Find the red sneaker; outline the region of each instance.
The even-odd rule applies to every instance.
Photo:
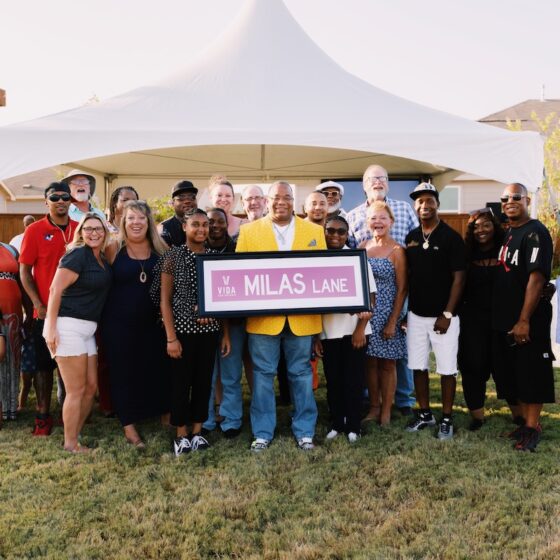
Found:
[[[48,436],[51,434],[53,421],[51,415],[45,419],[35,418],[35,424],[34,429],[32,433],[33,436]]]

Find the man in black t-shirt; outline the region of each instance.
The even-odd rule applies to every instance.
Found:
[[[169,247],[185,245],[186,237],[183,228],[183,221],[184,215],[197,207],[197,202],[196,197],[198,190],[191,181],[183,180],[177,183],[173,186],[171,195],[172,199],[171,202],[174,209],[175,215],[159,224],[158,229],[161,236]]]
[[[509,436],[516,441],[514,448],[521,451],[534,451],[540,439],[541,429],[539,419],[543,404],[555,401],[550,332],[552,308],[548,297],[542,297],[543,288],[550,279],[553,251],[552,239],[547,229],[540,221],[529,218],[528,207],[530,201],[526,187],[518,183],[506,186],[501,199],[503,212],[508,218],[510,227],[506,233],[499,255],[492,302],[493,358],[498,394],[506,399],[519,426]]]
[[[450,439],[453,435],[452,411],[456,387],[459,320],[455,312],[464,288],[466,261],[464,242],[459,234],[438,218],[439,196],[434,186],[428,183],[420,183],[411,194],[421,224],[408,234],[405,241],[409,275],[409,306],[407,340],[409,366],[414,372],[414,380],[419,412],[417,418],[407,425],[407,431],[415,432],[437,423],[429,407],[429,380],[428,369],[430,349],[434,352],[436,360],[436,371],[440,376],[442,396],[442,416],[437,435],[440,440]]]

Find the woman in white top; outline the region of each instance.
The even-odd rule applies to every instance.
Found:
[[[331,417],[331,429],[326,436],[328,440],[333,439],[341,433],[345,433],[352,444],[360,435],[361,407],[366,358],[367,339],[371,331],[369,320],[371,316],[370,311],[357,314],[331,314],[323,315],[323,330],[319,338],[315,339],[314,348],[317,355],[323,358],[324,371],[327,382],[327,400]],[[327,220],[325,231],[326,242],[329,250],[338,250],[347,249],[346,244],[348,236],[348,224],[344,218],[338,216]],[[371,304],[373,305],[376,290],[374,278],[368,267]]]

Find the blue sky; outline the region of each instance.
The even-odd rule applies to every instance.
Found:
[[[558,44],[558,23],[560,19],[560,2],[551,0],[285,0],[287,7],[313,40],[344,68],[381,88],[419,103],[469,118],[478,118],[530,98],[539,98],[544,82],[547,98],[560,98],[560,48]],[[2,44],[0,55],[0,87],[7,90],[8,107],[0,108],[0,125],[21,121],[81,105],[94,95],[103,99],[160,79],[183,67],[226,28],[242,6],[244,0],[78,0],[1,0]]]

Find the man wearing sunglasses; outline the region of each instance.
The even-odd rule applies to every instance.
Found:
[[[93,207],[90,200],[95,192],[96,182],[95,177],[80,170],[74,169],[67,174],[61,181],[63,183],[69,186],[72,199],[72,203],[69,209],[69,215],[70,219],[76,222],[80,221],[84,214],[89,212],[93,212],[101,218],[105,222],[107,217],[100,209]]]
[[[493,357],[497,385],[521,425],[510,434],[516,450],[534,452],[540,440],[541,434],[540,415],[544,403],[555,403],[554,379],[552,365],[554,357],[551,349],[550,328],[552,316],[552,307],[548,297],[542,297],[543,289],[550,279],[553,253],[553,244],[547,228],[540,222],[529,217],[528,207],[530,200],[526,186],[515,182],[506,187],[501,198],[502,210],[508,220],[509,226],[499,253],[492,303]]]
[[[31,224],[25,231],[19,260],[21,281],[34,306],[33,337],[35,347],[37,371],[35,377],[35,386],[37,394],[37,413],[33,434],[39,436],[50,436],[53,423],[50,413],[50,404],[53,380],[53,371],[56,367],[56,363],[51,357],[42,334],[46,313],[50,287],[60,259],[65,252],[67,246],[72,240],[77,223],[69,218],[69,207],[71,203],[70,186],[61,182],[53,182],[45,190],[45,196],[48,213],[44,218]]]
[[[344,195],[344,187],[340,184],[329,180],[315,187],[315,191],[322,192],[327,197],[328,205],[328,219],[340,216],[346,219],[347,215],[346,211],[342,207],[342,199]]]

